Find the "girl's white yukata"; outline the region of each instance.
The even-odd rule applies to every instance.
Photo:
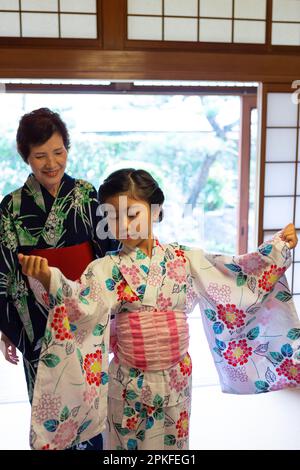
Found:
[[[104,429],[107,412],[107,383],[109,375],[108,398],[108,449],[162,449],[175,450],[188,448],[192,366],[188,350],[189,338],[187,316],[199,303],[207,337],[224,392],[242,394],[260,393],[300,385],[300,365],[292,358],[297,352],[300,325],[284,274],[291,262],[290,250],[277,233],[273,240],[266,242],[254,253],[235,257],[207,254],[200,249],[189,248],[175,244],[160,245],[155,239],[152,257],[148,257],[139,249],[123,248],[91,263],[77,283],[67,280],[57,268],[51,268],[50,309],[45,339],[37,379],[43,384],[35,390],[47,390],[47,400],[52,402],[51,411],[42,409],[43,398],[35,393],[33,401],[32,426],[36,437],[35,448],[57,448],[57,434],[64,425],[70,441],[75,440],[79,425],[85,440]],[[108,367],[108,335],[110,322],[114,358]],[[42,295],[36,284],[33,288],[40,302]]]

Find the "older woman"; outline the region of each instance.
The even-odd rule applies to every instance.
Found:
[[[100,217],[96,214],[98,206],[96,190],[91,184],[83,180],[72,178],[65,173],[70,142],[66,126],[58,114],[46,108],[41,108],[24,115],[20,120],[17,136],[18,151],[25,162],[30,166],[31,172],[24,186],[9,194],[2,201],[0,207],[0,328],[5,347],[4,354],[11,363],[18,363],[16,348],[22,353],[30,403],[32,402],[42,343],[45,338],[45,331],[48,311],[42,305],[37,303],[22,273],[17,260],[18,253],[31,254],[46,257],[52,265],[59,267],[66,276],[74,280],[80,277],[86,266],[95,258],[104,256],[107,250],[116,248],[116,242],[106,240],[101,242],[96,235],[96,226]],[[101,433],[88,442],[82,442],[79,429],[76,439],[71,442],[65,441],[65,447],[73,449],[102,449]],[[40,410],[34,410],[45,414],[47,395],[45,401]],[[58,400],[55,406],[60,406]]]

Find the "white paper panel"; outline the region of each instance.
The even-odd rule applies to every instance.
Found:
[[[263,236],[263,240],[264,242],[272,239],[276,232],[274,231],[264,231]]]
[[[164,5],[164,13],[167,17],[169,15],[182,16],[197,16],[198,12],[198,0],[165,0]]]
[[[153,40],[162,40],[162,18],[152,17],[138,17],[128,16],[128,39]]]
[[[20,35],[20,28],[19,13],[4,12],[0,12],[0,36],[9,37],[19,37]]]
[[[264,214],[263,227],[265,230],[282,228],[293,220],[293,211],[294,203],[292,197],[286,197],[282,198],[278,197],[273,198],[265,197],[264,200]]]
[[[127,1],[128,9],[128,13],[130,14],[161,15],[162,13],[162,0],[129,0]]]
[[[297,228],[300,227],[300,197],[297,196],[296,199],[296,210],[295,225]]]
[[[96,0],[60,0],[60,11],[65,12],[72,12],[91,13],[96,13],[97,9]]]
[[[0,0],[0,10],[19,10],[19,0]]]
[[[292,289],[292,281],[293,273],[292,266],[290,266],[285,273],[285,274],[290,290]]]
[[[297,313],[297,314],[300,319],[300,295],[294,295],[293,298],[294,303]]]
[[[272,45],[287,45],[296,46],[300,45],[300,23],[296,24],[290,23],[273,23],[272,28]]]
[[[232,17],[232,0],[200,0],[200,16],[215,17]]]
[[[294,260],[296,261],[300,261],[300,231],[297,231],[298,240],[299,240],[298,244],[295,249],[294,252]]]
[[[293,292],[298,293],[300,293],[300,263],[295,263],[294,268],[294,279]],[[300,308],[300,301],[299,303],[300,297],[299,295],[299,301],[297,298],[298,312],[298,316],[300,312],[299,306]]]
[[[297,107],[292,101],[292,93],[269,93],[267,99],[267,126],[280,126],[297,127]]]
[[[232,20],[220,20],[200,19],[199,25],[200,31],[199,38],[200,36],[200,41],[207,42],[231,42],[231,36]]]
[[[96,15],[65,14],[61,14],[61,38],[78,38],[93,39],[97,38],[97,19]]]
[[[165,18],[164,23],[164,40],[191,41],[197,41],[197,28],[198,24],[197,19],[187,18]]]
[[[259,19],[266,19],[266,0],[235,0],[235,4],[234,15],[236,18]]]
[[[295,177],[295,164],[291,163],[267,163],[265,169],[265,196],[278,195],[294,195]]]
[[[278,128],[274,129],[269,127],[266,134],[266,161],[295,161],[296,159],[297,130],[288,128]]]
[[[298,163],[297,168],[298,166],[297,177],[297,195],[300,196],[300,163]],[[300,244],[300,241],[299,242]]]
[[[273,0],[273,5],[272,9],[273,15],[273,21],[300,21],[300,7],[299,0]]]
[[[59,36],[58,27],[58,15],[53,13],[22,13],[22,32],[24,37],[50,37],[56,38]]]
[[[265,43],[265,33],[266,23],[261,21],[252,21],[234,20],[234,42],[245,43]]]
[[[58,0],[21,0],[21,8],[23,12],[23,10],[44,11],[58,11]]]

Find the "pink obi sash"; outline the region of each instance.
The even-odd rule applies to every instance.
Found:
[[[34,249],[27,254],[43,257],[47,259],[50,266],[59,268],[64,275],[69,279],[74,281],[80,278],[80,277],[86,268],[95,258],[92,245],[89,241],[80,244],[67,247],[44,249]]]
[[[117,314],[115,319],[116,323],[116,339],[114,350],[116,360],[125,365],[145,370],[152,371],[168,369],[178,363],[187,352],[189,343],[189,329],[185,312],[179,311],[146,311],[141,311],[121,313]]]

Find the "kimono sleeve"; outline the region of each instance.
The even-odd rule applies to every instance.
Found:
[[[273,239],[262,244],[256,252],[234,257],[206,253],[201,250],[193,250],[185,252],[189,262],[191,281],[199,301],[204,328],[219,376],[223,392],[241,394],[258,393],[300,386],[300,365],[293,360],[296,340],[300,337],[300,325],[290,290],[284,273],[291,263],[291,254],[287,243],[281,240],[279,231]]]
[[[101,270],[102,260],[98,259],[90,263],[78,281],[74,281],[67,279],[59,269],[54,267],[50,267],[51,277],[48,296],[42,285],[33,278],[29,278],[29,284],[38,302],[48,307],[50,311],[57,307],[65,307],[67,315],[73,318],[76,310],[78,318],[89,317],[96,315],[101,316],[103,310],[107,310],[106,299],[107,295],[101,287]]]
[[[30,279],[31,287],[39,302],[47,300],[49,307],[49,314],[42,347],[34,392],[31,417],[31,448],[39,450],[45,448],[60,450],[90,439],[103,431],[106,422],[107,408],[109,328],[109,306],[100,286],[102,266],[105,262],[105,258],[92,262],[83,273],[79,282],[70,281],[56,268],[51,268],[51,280],[48,300],[44,298],[45,293],[38,284]],[[42,406],[46,399],[57,404],[50,419],[44,416]],[[67,438],[61,439],[67,428]]]
[[[31,349],[30,345],[34,338],[33,328],[27,305],[28,291],[26,281],[20,269],[17,257],[18,251],[18,238],[11,213],[12,199],[9,194],[2,201],[0,207],[0,329],[23,354]]]

